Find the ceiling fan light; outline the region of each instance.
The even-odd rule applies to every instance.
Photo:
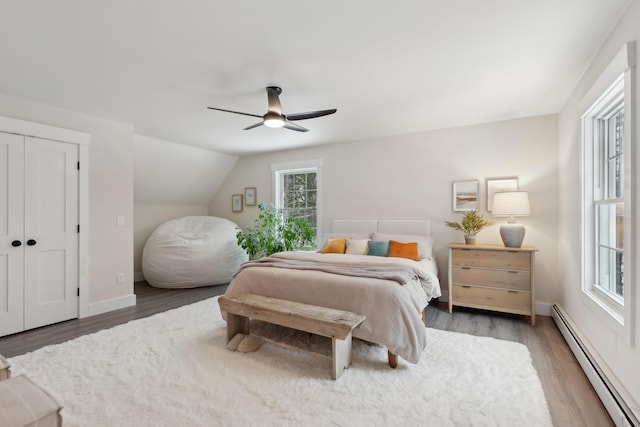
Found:
[[[284,126],[285,125],[285,121],[283,117],[279,115],[272,113],[268,113],[264,116],[263,121],[265,126],[272,128],[279,128]]]

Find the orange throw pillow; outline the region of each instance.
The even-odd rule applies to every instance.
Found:
[[[418,253],[418,249],[417,242],[405,243],[397,242],[399,241],[389,240],[389,257],[399,257],[411,259],[416,261],[420,260]]]
[[[336,238],[338,239],[328,239],[327,245],[321,250],[321,253],[339,253],[344,254],[346,249],[346,239]]]

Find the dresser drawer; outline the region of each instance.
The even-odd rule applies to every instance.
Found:
[[[456,305],[500,311],[504,311],[521,314],[531,314],[531,296],[530,292],[518,291],[511,291],[499,289],[491,289],[479,287],[458,285],[453,285],[453,292],[454,304]]]
[[[486,250],[479,250],[457,249],[451,249],[452,261],[453,266],[461,266],[495,268],[510,270],[527,271],[531,271],[531,258],[529,253],[524,251]]]
[[[452,269],[452,278],[453,284],[469,285],[525,291],[531,291],[531,275],[530,271],[505,270],[494,270],[479,268],[455,266]]]

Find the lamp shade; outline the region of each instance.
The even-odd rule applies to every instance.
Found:
[[[493,199],[492,214],[494,216],[527,216],[531,214],[531,211],[527,192],[521,191],[509,191],[505,192],[496,192]]]

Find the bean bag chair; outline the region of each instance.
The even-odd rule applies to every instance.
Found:
[[[147,241],[143,250],[142,269],[145,280],[153,286],[161,288],[189,288],[214,285],[228,284],[241,265],[248,260],[248,255],[237,243],[236,234],[239,230],[238,226],[233,222],[223,218],[207,216],[189,216],[168,221],[156,228]]]

